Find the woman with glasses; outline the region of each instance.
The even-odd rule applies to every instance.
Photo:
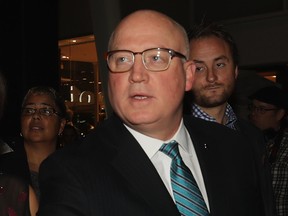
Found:
[[[275,86],[269,86],[261,89],[254,93],[250,98],[252,101],[250,108],[250,119],[252,123],[263,131],[266,141],[268,159],[271,165],[272,181],[272,185],[273,185],[276,203],[277,215],[280,216],[288,215],[288,132],[287,121],[288,99],[288,95],[284,93],[281,89]]]
[[[10,157],[11,164],[13,164],[12,173],[20,176],[30,183],[35,191],[37,196],[37,199],[40,200],[40,192],[38,184],[38,173],[41,162],[57,149],[59,145],[59,137],[63,130],[66,123],[66,107],[64,102],[58,93],[52,88],[44,86],[40,86],[29,89],[22,102],[21,115],[21,140],[14,145],[14,152]]]
[[[66,123],[66,107],[64,102],[55,90],[49,87],[40,87],[31,88],[24,98],[22,105],[21,120],[21,136],[22,134],[30,174],[31,183],[37,194],[38,199],[40,198],[40,194],[38,184],[38,173],[40,165],[43,160],[57,149],[59,138],[63,130]]]

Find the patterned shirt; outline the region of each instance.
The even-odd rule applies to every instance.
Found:
[[[237,118],[232,108],[229,104],[227,104],[225,112],[225,116],[227,120],[224,125],[232,129],[236,130],[236,126],[235,124],[237,120]],[[202,110],[201,109],[198,105],[194,104],[192,104],[192,115],[195,117],[200,118],[207,121],[216,122],[216,119],[213,117],[209,115]]]
[[[280,145],[276,155],[275,161],[271,163],[272,182],[276,203],[277,216],[287,216],[288,214],[288,128],[284,133],[280,143]]]

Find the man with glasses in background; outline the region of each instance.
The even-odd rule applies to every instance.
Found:
[[[206,215],[221,216],[225,215],[242,216],[263,216],[264,207],[261,198],[259,183],[261,177],[257,175],[254,153],[245,141],[244,137],[237,134],[232,130],[217,124],[188,116],[183,117],[183,102],[184,92],[192,89],[195,69],[194,63],[188,59],[189,53],[189,44],[185,29],[172,19],[161,13],[149,10],[140,10],[129,15],[120,22],[111,36],[108,44],[107,63],[109,71],[108,84],[108,95],[114,113],[99,125],[77,145],[70,146],[54,154],[42,163],[40,173],[41,198],[39,216],[89,216],[153,216]],[[231,142],[235,145],[231,149]]]
[[[66,105],[59,93],[49,86],[36,86],[29,89],[23,99],[21,110],[21,131],[19,139],[17,139],[11,144],[14,151],[6,154],[5,161],[2,160],[3,171],[20,177],[32,186],[37,196],[38,201],[40,201],[40,194],[38,178],[39,169],[40,165],[44,159],[59,148],[59,139],[64,127],[66,123]]]
[[[287,121],[288,99],[287,93],[276,86],[268,86],[260,89],[250,96],[252,103],[250,107],[250,121],[256,126],[263,131],[266,141],[268,159],[271,165],[272,181],[276,203],[277,215],[280,216],[284,216],[288,215],[288,134]]]
[[[275,86],[269,86],[260,89],[253,94],[249,98],[252,100],[252,104],[249,106],[250,114],[249,118],[252,123],[267,134],[266,138],[268,139],[272,138],[270,134],[275,134],[279,129],[284,127],[287,122],[285,118],[286,116],[286,111],[288,102],[288,98],[285,98],[285,94],[279,87]]]

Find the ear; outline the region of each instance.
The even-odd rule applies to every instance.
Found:
[[[193,61],[188,60],[188,61],[184,63],[184,68],[186,75],[186,80],[185,91],[190,91],[192,88],[194,81],[195,75],[195,71],[196,67]]]
[[[58,135],[62,134],[63,131],[67,121],[65,120],[67,119],[63,118],[60,120],[60,126],[58,134],[60,134]]]
[[[284,109],[279,109],[277,112],[276,117],[278,121],[281,121],[282,117],[283,119],[286,113]]]
[[[236,66],[235,69],[235,73],[234,76],[236,80],[238,76],[238,66]]]

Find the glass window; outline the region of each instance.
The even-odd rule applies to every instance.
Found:
[[[96,49],[95,40],[93,35],[63,40],[59,41],[60,61],[60,71],[61,81],[60,90],[65,100],[68,110],[69,115],[68,118],[68,123],[77,127],[81,135],[84,136],[92,129],[97,126],[97,124],[105,118],[105,113],[104,98],[102,93],[101,82],[98,70],[98,60]]]

